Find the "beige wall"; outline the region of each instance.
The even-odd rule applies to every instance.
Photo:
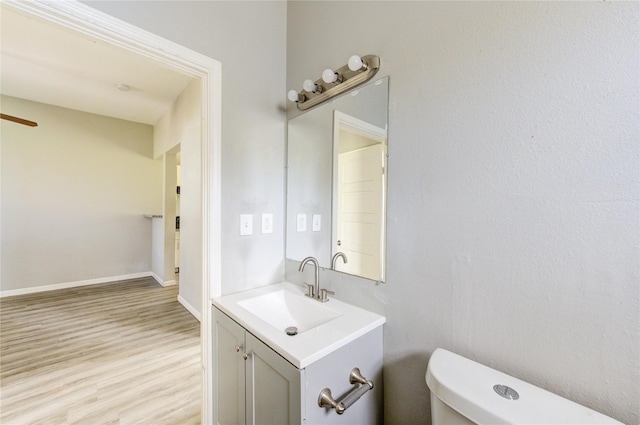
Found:
[[[151,268],[151,221],[142,214],[158,212],[161,201],[162,162],[152,159],[152,126],[129,122],[4,96],[2,100],[3,112],[37,121],[40,126],[32,128],[5,121],[1,124],[2,234],[2,291],[28,290],[43,286],[97,280],[149,272]]]
[[[511,374],[630,424],[640,422],[640,288],[639,167],[639,3],[631,2],[359,2],[292,1],[288,3],[287,87],[299,89],[304,78],[318,78],[325,67],[341,67],[351,54],[379,54],[382,64],[379,76],[390,75],[387,283],[383,286],[325,271],[320,279],[340,297],[385,313],[385,422],[389,424],[429,423],[429,396],[424,377],[429,356],[437,346],[446,348]],[[301,279],[294,262],[287,268],[289,280]]]

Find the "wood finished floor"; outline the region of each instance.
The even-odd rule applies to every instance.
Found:
[[[0,425],[60,424],[181,424],[200,424],[201,380],[199,322],[176,301],[178,286],[162,288],[151,277],[115,283],[89,286],[4,298],[0,300]]]

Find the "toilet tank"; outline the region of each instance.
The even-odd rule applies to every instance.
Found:
[[[432,417],[433,425],[442,424],[477,424],[481,425],[496,424],[618,424],[622,423],[595,411],[528,383],[443,349],[437,348],[430,358],[426,375],[426,381],[431,393]]]

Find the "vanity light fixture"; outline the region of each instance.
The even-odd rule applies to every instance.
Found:
[[[313,93],[321,93],[323,90],[324,92],[323,87],[317,84],[313,81],[309,79],[306,79],[303,83],[303,89],[308,92]]]
[[[322,74],[322,78],[325,83],[340,83],[344,80],[343,76],[337,73],[333,70],[328,68],[329,69],[324,70]]]
[[[353,55],[349,59],[347,64],[335,70],[329,68],[324,70],[321,78],[315,81],[308,79],[303,82],[303,91],[290,90],[286,96],[291,102],[296,102],[298,109],[305,110],[317,105],[368,81],[377,73],[380,67],[380,57],[373,55],[367,55],[363,56]]]
[[[299,93],[295,90],[290,90],[287,95],[288,99],[293,102],[303,102],[306,100],[306,96],[303,94]]]
[[[351,71],[366,71],[368,68],[367,62],[363,60],[360,56],[356,55],[354,55],[349,58],[348,62],[348,66]]]

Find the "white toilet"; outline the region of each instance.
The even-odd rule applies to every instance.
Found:
[[[432,425],[507,424],[623,424],[611,418],[552,393],[443,349],[437,348],[430,358],[426,375],[426,381],[431,393],[431,403]]]

